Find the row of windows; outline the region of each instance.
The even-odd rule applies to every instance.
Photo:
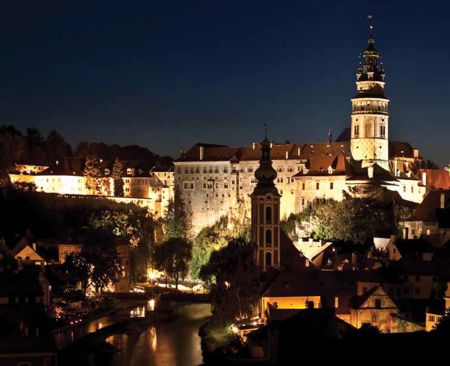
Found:
[[[320,190],[321,184],[320,186],[320,182],[316,182],[315,186],[316,190]],[[334,189],[334,182],[329,182],[329,189],[332,190]],[[306,184],[304,181],[302,184],[302,190],[306,190]]]
[[[229,172],[229,168],[209,167],[205,167],[201,168],[197,166],[198,167],[183,167],[185,168],[177,167],[177,174],[198,174],[201,172],[205,174],[217,174],[222,173],[226,174]],[[247,172],[252,173],[254,172],[254,168],[250,167],[248,168],[232,169],[230,173],[237,173],[238,171],[241,173]],[[280,173],[287,172],[294,172],[294,168],[289,166],[286,170],[282,167],[280,167],[275,170]],[[300,167],[297,168],[300,170]]]
[[[374,137],[372,132],[372,125],[369,123],[367,123],[365,127],[365,136],[363,136],[367,138],[371,137]],[[385,138],[386,136],[386,127],[385,125],[381,125],[380,127],[379,125],[379,137],[381,138]],[[354,128],[354,137],[356,138],[360,137],[360,125],[355,125]]]

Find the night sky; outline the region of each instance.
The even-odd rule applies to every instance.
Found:
[[[83,140],[148,146],[153,151],[174,156],[197,141],[241,146],[262,138],[262,124],[268,122],[270,138],[280,141],[305,142],[324,142],[331,127],[335,136],[350,123],[350,99],[355,93],[355,76],[359,53],[365,48],[367,40],[367,14],[374,14],[376,46],[382,53],[387,79],[387,96],[390,100],[390,139],[408,141],[420,148],[424,156],[442,165],[450,163],[448,140],[450,136],[450,1],[361,0],[357,1],[315,0],[293,1],[258,0],[102,1],[85,0],[25,1],[1,1],[0,13],[0,123],[12,124],[21,129],[34,125],[46,133],[54,127],[73,144]]]

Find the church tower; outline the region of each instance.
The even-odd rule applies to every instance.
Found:
[[[389,100],[384,96],[385,80],[385,75],[382,64],[380,60],[380,54],[375,47],[375,42],[373,32],[373,26],[369,24],[369,32],[368,45],[364,52],[357,71],[357,81],[356,79],[357,92],[356,96],[351,100],[352,104],[351,127],[351,151],[353,159],[358,161],[362,161],[362,166],[365,167],[377,164],[388,171],[389,168],[388,160],[389,158],[388,121],[389,117],[388,112],[388,106]],[[369,15],[369,19],[373,18]]]
[[[280,195],[274,183],[274,181],[278,175],[272,165],[270,157],[271,144],[266,137],[261,144],[261,148],[262,154],[259,167],[255,172],[255,176],[257,180],[257,184],[251,196],[251,229],[252,241],[256,246],[255,258],[257,266],[263,271],[267,271],[270,268],[278,269],[280,266]]]

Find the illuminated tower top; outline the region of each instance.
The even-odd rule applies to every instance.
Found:
[[[384,96],[384,89],[385,75],[379,51],[375,47],[375,41],[373,31],[374,28],[371,21],[369,24],[369,34],[367,47],[364,51],[357,72],[357,83],[362,82],[359,86],[363,86],[363,82],[376,82],[381,88],[360,89],[358,86],[358,94],[364,94],[368,92],[372,93],[378,96]],[[372,21],[372,16],[369,15],[369,20]]]
[[[352,100],[352,117],[351,150],[353,158],[358,161],[362,161],[362,166],[364,167],[377,164],[387,170],[389,153],[388,148],[389,117],[388,108],[389,101],[385,96],[385,75],[379,52],[375,47],[375,41],[373,31],[372,16],[369,16],[369,29],[368,44],[364,51],[357,70],[356,80],[357,94]]]

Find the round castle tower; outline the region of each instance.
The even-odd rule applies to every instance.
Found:
[[[351,132],[351,153],[354,160],[362,161],[362,168],[376,164],[387,170],[389,169],[388,159],[389,159],[388,121],[389,117],[388,112],[388,108],[389,100],[384,96],[385,80],[385,75],[382,64],[380,60],[380,54],[375,47],[375,42],[373,34],[373,26],[369,25],[369,31],[368,45],[363,54],[363,59],[358,68],[356,85],[357,87],[357,95],[352,99]]]

